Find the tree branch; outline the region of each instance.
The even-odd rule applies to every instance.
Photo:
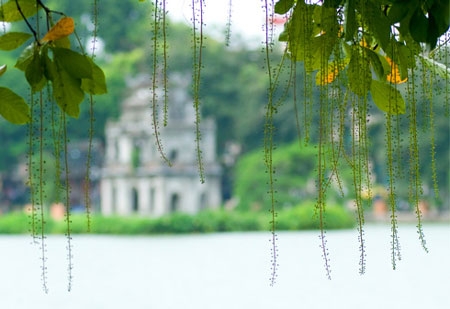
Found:
[[[19,4],[18,0],[15,0],[16,6],[19,12],[23,19],[26,23],[31,32],[32,32],[36,42],[37,42],[38,45],[40,45],[40,43],[36,32],[27,19],[22,10]]]

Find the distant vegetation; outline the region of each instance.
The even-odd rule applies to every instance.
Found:
[[[287,208],[292,207],[300,201],[304,202],[309,201],[314,202],[317,195],[317,189],[315,181],[317,168],[317,157],[315,147],[312,145],[299,144],[298,141],[290,144],[281,146],[274,151],[273,162],[275,169],[275,178],[276,199],[280,208]],[[267,195],[268,186],[267,183],[267,174],[264,164],[261,151],[254,151],[245,155],[238,161],[235,174],[234,192],[238,205],[237,209],[242,210],[266,210],[270,209],[271,203]],[[329,188],[327,198],[333,203],[343,204],[344,200],[353,198],[347,194],[352,183],[352,173],[350,167],[341,166],[339,181],[336,177],[334,182],[329,184]],[[329,170],[331,176],[335,171]]]
[[[230,232],[243,231],[267,231],[269,226],[266,213],[258,212],[235,212],[224,210],[208,210],[195,215],[179,213],[158,218],[132,217],[104,217],[96,215],[92,217],[91,234],[125,234],[129,235],[140,234],[161,234],[194,233]],[[318,229],[318,224],[314,214],[314,203],[305,204],[280,211],[278,218],[279,230],[307,230]],[[24,234],[29,233],[30,227],[28,221],[28,215],[22,212],[15,212],[0,217],[0,234]],[[355,227],[354,215],[340,207],[332,206],[327,208],[326,219],[328,229],[343,229]],[[50,218],[46,221],[45,234],[64,234],[66,230],[66,224],[63,220],[57,221]],[[75,234],[80,233],[87,233],[86,219],[85,215],[72,215],[71,232]]]
[[[227,165],[226,172],[232,187],[238,190],[227,195],[238,194],[242,203],[240,207],[248,208],[253,192],[244,196],[240,190],[246,180],[234,177],[247,177],[239,170],[250,161],[262,161],[265,106],[267,102],[268,83],[264,66],[264,54],[258,49],[238,48],[239,42],[235,40],[231,49],[209,37],[205,42],[206,47],[203,52],[202,110],[205,117],[212,116],[217,120],[218,150],[221,156],[230,143],[239,145],[243,155],[256,151],[251,160],[242,156],[244,162],[236,169]],[[141,33],[151,33],[148,6],[144,6],[137,1],[126,1],[112,0],[105,3],[99,1],[99,17],[101,21],[98,36],[104,47],[97,54],[96,61],[103,69],[107,77],[108,94],[96,97],[94,137],[104,141],[104,127],[107,120],[119,117],[121,100],[128,94],[126,80],[151,71],[152,60],[146,43],[149,35],[144,37]],[[425,197],[433,195],[433,177],[437,180],[440,194],[438,207],[448,207],[449,193],[449,139],[450,125],[447,117],[449,110],[448,104],[435,104],[434,135],[429,132],[430,120],[427,99],[422,95],[417,95],[419,109],[417,113],[418,137],[418,150],[420,154],[420,173]],[[298,140],[297,119],[300,124],[301,137],[309,140],[313,144],[317,142],[318,107],[312,105],[307,113],[302,110],[303,103],[299,102],[297,111],[290,102],[294,99],[287,95],[285,104],[279,107],[275,116],[276,140],[277,147]],[[0,156],[0,179],[4,180],[12,177],[13,172],[20,160],[24,160],[28,147],[27,126],[12,125],[0,117],[0,138],[3,147]],[[370,158],[376,183],[385,187],[390,179],[386,169],[386,153],[380,150],[385,149],[386,137],[383,114],[372,105],[370,112],[371,121],[368,126]],[[192,67],[192,54],[184,52],[191,46],[191,31],[188,25],[170,23],[168,38],[170,64],[169,72],[180,72],[190,74]],[[77,32],[87,47],[91,33],[91,0],[67,1],[48,0],[46,4],[58,11],[70,12],[77,25]],[[286,203],[282,194],[293,196],[297,193],[282,192],[284,183],[293,180],[284,170],[292,168],[297,172],[295,187],[302,186],[315,177],[312,171],[305,175],[302,171],[313,162],[298,164],[298,159],[279,167],[277,174],[280,187],[278,198],[281,206]],[[15,54],[1,51],[2,63],[8,64],[8,74],[2,77],[2,83],[26,98],[29,94],[26,84],[16,82],[23,73],[14,68]],[[89,134],[88,104],[82,103],[80,119],[68,126],[70,141],[85,140]],[[408,142],[410,129],[405,121],[399,124],[398,146],[402,147],[399,161],[407,167],[409,160]],[[446,89],[445,79],[433,84],[436,89],[434,101],[448,102],[448,95],[441,89]],[[406,173],[402,179],[397,181],[397,194],[399,198],[408,196],[409,179]],[[256,189],[260,195],[266,190],[263,165],[258,165],[258,181],[259,185]],[[297,74],[298,93],[303,93],[302,65],[298,63]],[[436,174],[429,168],[433,150],[438,167]],[[346,146],[350,147],[350,125],[344,129],[348,135]],[[129,16],[126,28],[119,22],[124,16]],[[279,60],[280,55],[275,47],[272,57]],[[313,94],[312,102],[320,101],[318,92]],[[285,71],[279,80],[288,79],[289,70]],[[304,123],[312,124],[308,132],[304,130]],[[430,148],[430,138],[435,140],[435,149]],[[404,93],[408,90],[400,84],[398,90]],[[298,202],[291,198],[288,205]],[[304,119],[309,114],[313,119]],[[24,25],[13,25],[13,27],[24,27]],[[27,201],[26,196],[19,201]],[[419,62],[417,71],[422,68]]]

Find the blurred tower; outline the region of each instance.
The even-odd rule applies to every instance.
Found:
[[[101,210],[104,215],[126,215],[137,214],[147,216],[159,216],[177,211],[193,214],[203,209],[220,207],[221,199],[221,168],[216,159],[216,128],[213,119],[204,119],[201,123],[201,147],[205,172],[205,184],[200,183],[196,153],[195,113],[192,102],[188,95],[189,80],[175,74],[170,80],[168,125],[164,127],[162,123],[162,102],[158,103],[159,132],[166,156],[171,160],[171,168],[163,161],[156,145],[153,127],[151,103],[153,94],[147,77],[144,82],[135,81],[130,85],[131,95],[122,103],[122,112],[118,121],[109,121],[106,126],[106,155],[101,177]],[[161,100],[162,94],[157,95]]]

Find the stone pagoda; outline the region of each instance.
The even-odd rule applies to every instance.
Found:
[[[122,112],[118,120],[108,122],[106,126],[105,162],[102,170],[101,185],[101,212],[105,215],[125,215],[160,216],[178,211],[192,214],[204,209],[220,207],[221,201],[221,169],[216,157],[216,128],[213,119],[202,119],[201,124],[201,148],[206,182],[202,184],[199,177],[196,144],[195,113],[192,101],[188,95],[189,80],[177,75],[170,78],[168,122],[166,127],[162,123],[162,102],[158,103],[159,135],[164,151],[173,166],[168,166],[161,156],[156,145],[152,117],[152,91],[147,78],[145,83],[137,81],[130,82],[131,94],[122,104]],[[163,96],[159,94],[159,99]]]

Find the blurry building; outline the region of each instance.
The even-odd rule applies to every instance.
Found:
[[[47,207],[54,203],[66,202],[65,188],[69,188],[69,202],[72,212],[84,212],[88,197],[91,210],[95,211],[99,211],[100,205],[99,188],[100,184],[100,175],[104,150],[101,143],[97,138],[90,140],[80,140],[68,142],[67,145],[59,145],[60,158],[58,165],[54,155],[55,149],[47,148],[42,152],[42,156],[38,153],[34,154],[35,170],[34,175],[35,179],[34,183],[39,190],[36,190],[36,197],[41,193],[38,191],[42,189],[44,200],[44,206]],[[24,205],[28,204],[32,201],[31,192],[29,185],[29,163],[28,158],[23,158],[13,171],[0,178],[0,213],[7,212],[17,209],[22,209]],[[42,175],[41,176],[38,168],[40,159],[44,162]],[[38,185],[41,181],[37,179],[42,176],[42,186]],[[68,167],[68,172],[66,175],[66,163]],[[63,152],[67,149],[67,153]]]
[[[137,214],[145,216],[159,216],[177,211],[195,213],[203,209],[218,207],[221,202],[221,168],[216,159],[216,127],[212,119],[202,119],[201,124],[201,148],[206,182],[202,184],[199,177],[196,144],[195,114],[192,102],[188,95],[188,82],[180,76],[170,78],[168,121],[167,127],[163,125],[163,102],[158,103],[159,137],[164,148],[164,152],[173,165],[169,166],[163,160],[156,144],[152,118],[152,93],[150,84],[136,81],[131,86],[131,95],[122,103],[122,111],[118,121],[108,122],[106,126],[105,157],[101,180],[101,210],[104,215],[126,215]],[[162,98],[163,94],[158,94],[158,99]]]
[[[84,212],[86,206],[86,194],[89,194],[90,206],[93,211],[98,211],[99,209],[100,199],[99,192],[102,161],[104,154],[104,150],[101,143],[98,139],[94,139],[91,141],[84,140],[75,142],[70,142],[67,147],[67,161],[69,168],[68,178],[70,190],[70,205],[73,212]],[[61,179],[62,183],[64,183],[66,175],[62,170]],[[90,155],[89,164],[89,169],[88,166],[88,155]],[[91,148],[89,153],[89,147]]]

